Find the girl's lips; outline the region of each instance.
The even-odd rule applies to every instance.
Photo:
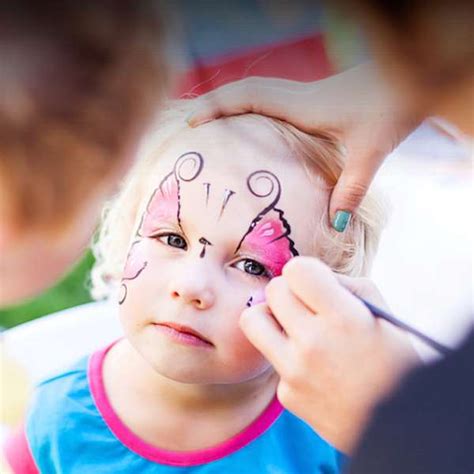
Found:
[[[176,323],[168,322],[163,322],[159,323],[154,323],[154,326],[161,332],[167,335],[173,339],[177,342],[187,345],[205,347],[213,347],[214,345],[200,333],[192,328],[182,325]]]

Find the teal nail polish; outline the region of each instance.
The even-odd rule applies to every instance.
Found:
[[[344,231],[349,223],[352,215],[349,211],[340,210],[338,211],[337,211],[333,220],[332,223],[333,228],[338,232],[344,232]]]

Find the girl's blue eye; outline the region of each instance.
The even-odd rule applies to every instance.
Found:
[[[177,234],[169,233],[170,234],[166,234],[159,236],[158,235],[158,240],[167,245],[176,248],[184,250],[187,250],[187,244],[183,237]]]
[[[266,277],[270,277],[269,273],[265,267],[265,266],[258,262],[254,260],[250,259],[245,259],[238,261],[235,265],[235,267],[244,272],[251,275],[256,276]]]

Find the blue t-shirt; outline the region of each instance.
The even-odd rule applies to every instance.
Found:
[[[215,447],[191,452],[176,452],[160,449],[141,440],[124,425],[113,410],[107,398],[102,377],[102,365],[108,348],[81,360],[69,370],[47,380],[39,385],[27,418],[24,432],[6,455],[13,467],[18,466],[15,472],[28,473],[39,472],[48,474],[59,473],[63,474],[138,473],[178,474],[191,473],[207,474],[216,473],[327,474],[339,472],[340,454],[323,440],[303,421],[284,409],[275,398],[259,417],[239,434]],[[32,461],[21,463],[17,458],[28,454]]]

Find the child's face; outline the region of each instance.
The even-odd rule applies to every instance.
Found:
[[[147,207],[140,217],[139,230],[131,246],[122,281],[120,314],[127,336],[133,345],[158,373],[175,380],[191,383],[238,383],[257,377],[269,368],[269,364],[244,336],[239,326],[240,313],[248,306],[262,301],[265,286],[272,277],[279,275],[285,263],[296,254],[309,254],[315,237],[316,225],[328,200],[322,191],[318,192],[283,141],[267,125],[218,121],[182,133],[161,155],[146,196]]]

